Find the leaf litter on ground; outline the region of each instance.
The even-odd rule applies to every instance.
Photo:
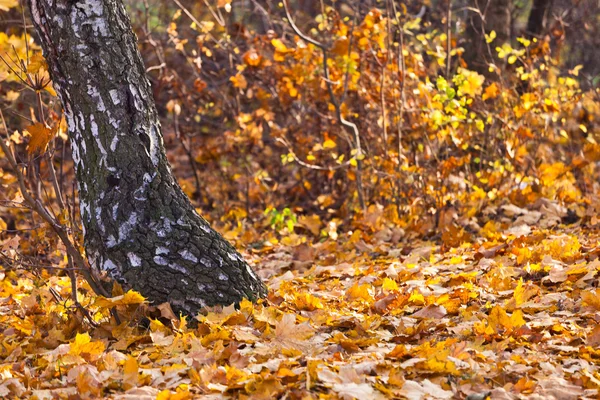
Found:
[[[560,399],[597,398],[600,385],[600,289],[596,289],[600,249],[598,232],[593,229],[555,224],[543,229],[544,215],[510,205],[498,209],[504,216],[483,227],[476,238],[455,247],[427,241],[392,242],[361,235],[355,239],[273,246],[269,251],[246,254],[271,289],[268,299],[255,304],[244,301],[237,307],[216,307],[197,317],[196,323],[174,315],[168,306],[156,307],[152,315],[143,297],[131,291],[112,298],[94,298],[88,286],[81,284],[78,301],[88,308],[98,327],[91,327],[73,314],[72,300],[56,301],[50,290],[69,300],[69,278],[47,273],[5,270],[0,273],[0,398],[85,398],[144,399],[233,398],[420,399],[481,398],[502,399]],[[116,326],[108,312],[115,306],[124,320]],[[293,255],[302,254],[302,268],[294,268]],[[145,325],[143,315],[151,315]]]

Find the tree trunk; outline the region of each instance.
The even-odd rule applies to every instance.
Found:
[[[170,302],[174,310],[193,315],[205,306],[232,304],[246,298],[253,300],[265,295],[267,289],[234,248],[215,231],[198,215],[172,175],[164,150],[160,125],[150,86],[125,7],[121,0],[29,0],[32,18],[49,67],[54,87],[62,102],[67,120],[79,191],[81,217],[84,229],[86,253],[92,269],[138,291],[155,303]]]
[[[531,37],[537,37],[541,36],[543,32],[545,27],[545,23],[551,8],[551,0],[533,0],[532,8],[529,15],[526,29],[526,33]]]
[[[463,58],[467,62],[469,69],[476,71],[490,78],[496,77],[498,74],[489,72],[489,64],[494,64],[499,69],[503,71],[504,61],[497,57],[496,47],[500,47],[505,43],[510,43],[511,37],[511,0],[469,0],[470,9],[466,24],[466,35],[467,41]],[[486,41],[485,34],[489,34],[495,30],[496,38],[490,45]]]

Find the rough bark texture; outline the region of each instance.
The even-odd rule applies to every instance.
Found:
[[[61,99],[68,124],[79,189],[81,218],[84,226],[86,253],[93,269],[137,290],[155,303],[169,301],[175,310],[193,314],[205,306],[238,302],[243,298],[255,299],[264,295],[267,289],[234,248],[225,240],[198,214],[173,177],[165,155],[160,125],[151,90],[126,11],[121,0],[29,0],[32,18],[47,60],[55,88]]]
[[[489,63],[496,65],[501,71],[504,66],[504,60],[498,59],[497,54],[496,47],[500,47],[505,43],[510,43],[511,37],[511,0],[470,0],[469,5],[471,9],[467,19],[465,52],[463,56],[470,69],[474,70],[484,75],[489,78],[493,78],[499,76],[495,73],[489,73]],[[486,43],[485,34],[489,34],[492,30],[496,32],[496,39],[490,44]]]

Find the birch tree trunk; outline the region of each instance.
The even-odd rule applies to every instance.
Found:
[[[83,224],[87,257],[94,270],[138,291],[155,303],[170,302],[174,310],[193,315],[205,306],[238,302],[244,298],[254,300],[265,295],[267,289],[236,250],[198,215],[174,178],[165,155],[160,125],[150,86],[125,7],[121,0],[29,0],[32,19],[49,67],[54,87],[62,102],[69,127],[69,133],[79,190],[81,219]]]

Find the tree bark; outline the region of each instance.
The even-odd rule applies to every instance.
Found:
[[[467,19],[466,34],[467,41],[463,58],[467,62],[469,69],[479,72],[489,78],[494,78],[498,74],[489,72],[489,64],[494,64],[502,71],[505,62],[497,57],[496,47],[500,47],[505,43],[510,43],[511,37],[511,8],[512,4],[511,0],[469,0],[469,7],[470,5],[469,15]],[[490,45],[486,41],[485,34],[489,34],[495,30],[496,38]]]
[[[174,310],[193,315],[205,306],[234,304],[244,298],[254,300],[266,294],[266,288],[236,250],[200,217],[172,175],[165,153],[159,121],[150,86],[127,13],[121,0],[29,0],[31,15],[49,67],[54,87],[62,102],[69,129],[69,134],[79,191],[81,217],[84,229],[84,246],[92,269],[138,291],[155,303],[170,302]]]
[[[532,8],[529,15],[526,29],[526,33],[531,37],[537,37],[541,36],[543,32],[545,27],[545,23],[549,13],[552,5],[551,0],[533,0]]]

